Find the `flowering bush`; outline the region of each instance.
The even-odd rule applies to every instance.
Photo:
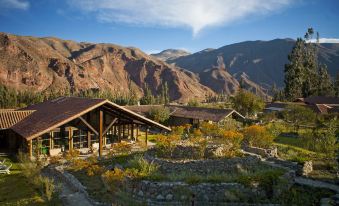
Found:
[[[156,146],[158,153],[158,155],[163,156],[172,157],[172,154],[176,146],[176,142],[180,140],[180,136],[172,134],[168,135],[161,135],[157,136],[156,141]]]
[[[272,144],[273,140],[273,136],[267,131],[265,127],[257,125],[253,125],[244,129],[244,139],[245,143],[251,146],[266,148],[270,146]]]

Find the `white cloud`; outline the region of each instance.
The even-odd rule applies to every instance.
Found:
[[[18,9],[25,10],[29,9],[30,5],[30,3],[28,1],[24,0],[0,0],[0,8],[11,9]]]
[[[319,43],[339,43],[339,39],[337,38],[319,38]],[[310,41],[314,43],[318,40],[315,39],[310,40]]]
[[[95,13],[99,21],[108,22],[116,22],[139,25],[154,26],[177,27],[188,27],[192,29],[194,35],[198,34],[201,30],[207,27],[226,25],[241,19],[250,17],[252,15],[261,15],[269,13],[282,8],[293,2],[293,0],[207,0],[103,0],[99,1],[95,0],[67,0],[71,5],[84,11]]]

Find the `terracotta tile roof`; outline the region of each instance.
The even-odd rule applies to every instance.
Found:
[[[180,117],[192,119],[208,120],[211,121],[218,122],[232,114],[236,114],[238,116],[242,118],[245,118],[240,114],[232,109],[219,109],[200,107],[179,106],[175,105],[166,105],[166,107],[170,109],[170,116],[176,117]],[[142,105],[140,106],[129,106],[125,107],[135,112],[143,115],[147,115],[151,108],[158,107],[164,107],[161,105]]]
[[[0,109],[0,129],[5,129],[9,128],[14,125],[21,121],[28,116],[34,112],[34,111],[31,110],[17,111],[13,109]]]
[[[170,129],[160,124],[139,115],[122,107],[107,100],[103,99],[91,99],[76,97],[61,97],[56,99],[47,101],[37,104],[29,106],[22,110],[34,110],[36,111],[22,121],[12,126],[11,129],[23,137],[27,139],[32,139],[75,119],[85,114],[94,109],[104,105],[113,109],[118,110],[133,118],[137,119],[140,121],[166,130],[170,130]]]

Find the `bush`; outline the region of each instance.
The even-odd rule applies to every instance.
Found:
[[[116,191],[123,186],[123,182],[126,177],[125,172],[122,170],[118,168],[114,168],[114,170],[112,171],[106,171],[102,176],[102,178],[104,182],[110,191],[114,192]]]
[[[172,154],[176,146],[176,142],[180,140],[180,137],[177,135],[172,134],[168,135],[158,135],[156,139],[156,146],[158,153],[158,155],[166,157],[172,157]]]
[[[223,148],[223,156],[228,157],[234,157],[238,155],[239,153],[240,148],[242,140],[243,140],[243,136],[241,133],[234,131],[224,131],[220,139],[223,145],[225,145]]]
[[[73,160],[78,158],[80,154],[81,153],[77,150],[73,149],[64,154],[65,159],[68,161],[73,161]]]
[[[202,133],[206,136],[214,137],[219,136],[220,132],[221,129],[220,129],[218,125],[214,123],[202,122],[200,125],[200,129]]]
[[[160,166],[152,162],[149,162],[141,156],[135,156],[133,159],[128,162],[129,166],[138,170],[138,176],[140,177],[144,177],[149,176],[157,172],[159,167]]]
[[[250,146],[260,147],[265,148],[269,147],[273,142],[273,138],[266,129],[265,127],[256,125],[252,125],[244,129],[244,142]]]
[[[54,180],[52,179],[47,178],[49,177],[45,177],[39,176],[42,187],[42,193],[43,193],[45,198],[49,201],[51,201],[52,198],[55,191],[55,189]]]
[[[120,143],[116,143],[112,144],[112,147],[110,151],[110,156],[114,156],[118,154],[122,154],[122,155],[130,153],[131,149],[132,146],[126,142],[118,142]]]
[[[204,138],[200,136],[196,137],[193,137],[188,140],[193,144],[193,145],[197,147],[198,151],[197,155],[199,156],[197,156],[192,158],[197,159],[204,158],[207,145],[207,140]],[[195,153],[191,154],[194,156]]]
[[[185,127],[183,126],[178,126],[170,128],[172,129],[172,134],[182,136],[184,133]]]

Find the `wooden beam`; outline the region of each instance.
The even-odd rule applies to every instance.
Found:
[[[92,129],[92,133],[93,131],[96,135],[100,135],[99,134],[97,131],[97,130],[94,129],[84,118],[80,116],[79,118],[91,131]]]
[[[100,158],[102,156],[103,144],[103,112],[101,109],[99,112],[99,154]]]
[[[106,128],[103,133],[106,134],[107,132],[113,125],[118,119],[119,118],[114,118]]]

